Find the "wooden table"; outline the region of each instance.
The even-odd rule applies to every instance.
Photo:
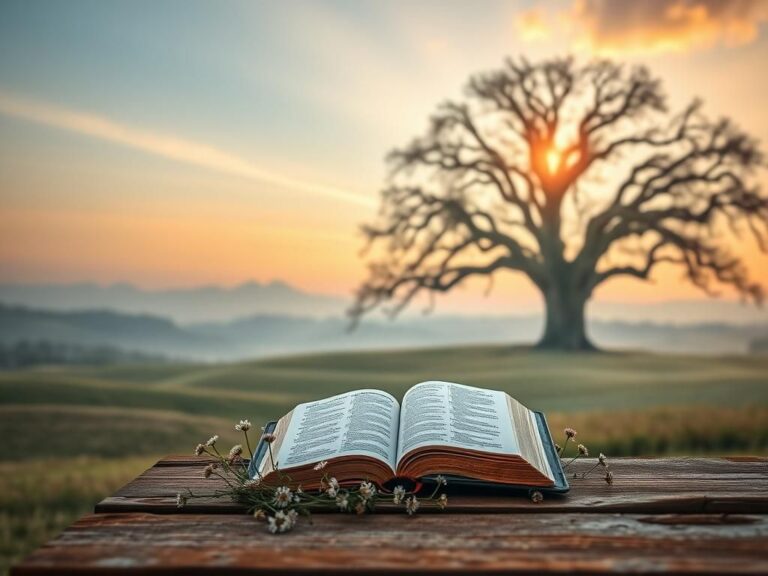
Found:
[[[452,495],[448,513],[427,513],[409,517],[382,505],[375,515],[315,514],[311,525],[304,521],[291,533],[275,536],[267,534],[264,527],[232,502],[196,501],[179,511],[174,504],[175,494],[186,487],[201,491],[211,489],[214,481],[202,479],[203,459],[170,456],[97,505],[94,514],[83,517],[12,570],[12,575],[105,573],[200,574],[350,573],[381,574],[434,573],[559,572],[709,572],[768,573],[768,458],[738,458],[612,459],[615,484],[609,487],[599,474],[585,480],[572,480],[572,490],[566,497],[550,497],[536,505],[524,498],[495,495]],[[595,460],[576,462],[579,472]]]

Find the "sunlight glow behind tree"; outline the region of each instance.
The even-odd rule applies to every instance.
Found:
[[[760,303],[764,293],[726,237],[749,234],[765,252],[768,233],[768,199],[753,182],[754,173],[765,165],[756,141],[726,119],[711,120],[702,113],[702,103],[696,99],[678,114],[670,114],[660,82],[642,66],[631,69],[603,60],[581,65],[566,57],[532,64],[525,60],[508,60],[502,69],[470,78],[464,102],[445,102],[432,117],[426,134],[388,156],[391,169],[388,185],[383,191],[379,220],[363,228],[373,252],[368,280],[360,287],[350,314],[355,322],[372,309],[391,304],[387,311],[395,315],[421,293],[448,292],[472,276],[491,277],[501,269],[524,273],[540,291],[546,306],[546,325],[539,347],[576,350],[592,348],[585,327],[584,307],[598,286],[620,275],[646,280],[660,263],[680,267],[689,282],[712,296],[719,285],[730,286],[745,299]],[[620,168],[624,174],[613,182],[605,174]]]

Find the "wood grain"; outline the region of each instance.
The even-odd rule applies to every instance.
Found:
[[[619,458],[611,460],[611,468],[616,476],[614,486],[607,486],[599,472],[588,479],[571,479],[571,492],[563,497],[549,496],[540,504],[533,504],[523,495],[486,490],[481,493],[459,492],[449,489],[452,513],[600,512],[646,513],[768,513],[768,459],[752,457],[736,458],[690,458],[656,459]],[[207,460],[178,456],[164,459],[96,506],[95,511],[101,513],[130,512],[177,513],[175,494],[188,488],[198,493],[211,492],[223,486],[215,480],[202,479],[202,470]],[[183,511],[189,513],[242,513],[242,507],[228,500],[193,500]],[[595,459],[574,462],[574,471],[580,473],[593,465]],[[379,510],[386,512],[392,508],[383,502]]]
[[[294,532],[274,537],[236,504],[218,499],[194,503],[180,510],[175,507],[175,494],[181,490],[210,491],[220,486],[201,477],[206,459],[169,456],[96,506],[99,513],[84,517],[10,571],[14,576],[48,574],[350,574],[382,574],[437,573],[443,574],[652,572],[689,573],[768,573],[768,458],[613,459],[615,485],[608,486],[600,477],[572,480],[572,492],[534,505],[524,496],[494,491],[479,493],[451,491],[449,511],[408,517],[400,512],[357,517],[338,514],[315,514],[311,527],[305,518]],[[578,474],[593,464],[594,459],[574,464]],[[381,511],[396,512],[384,503]]]
[[[153,573],[200,574],[347,573],[356,571],[368,574],[405,574],[421,571],[445,574],[474,573],[606,572],[611,571],[694,573],[768,573],[768,517],[747,515],[733,522],[722,516],[693,515],[678,523],[675,517],[659,517],[657,522],[641,521],[639,516],[610,514],[463,515],[460,522],[450,522],[450,516],[413,516],[376,515],[360,517],[325,515],[316,517],[312,526],[303,521],[294,532],[277,536],[267,534],[263,524],[246,515],[165,515],[125,513],[91,515],[83,518],[12,571],[13,576],[40,574],[54,570],[57,574],[149,572]]]

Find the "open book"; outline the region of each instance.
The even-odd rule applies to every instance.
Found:
[[[505,393],[446,382],[430,381],[415,385],[406,392],[401,405],[392,395],[380,390],[362,389],[299,405],[271,427],[275,436],[271,451],[277,466],[295,482],[309,489],[317,489],[321,475],[313,469],[316,463],[327,460],[326,472],[343,484],[368,480],[383,486],[396,478],[407,478],[415,481],[438,474],[499,484],[568,489],[543,416],[528,409]],[[257,451],[251,470],[268,480],[275,472],[263,443]]]

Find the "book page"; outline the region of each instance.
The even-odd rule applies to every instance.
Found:
[[[519,441],[512,425],[506,393],[445,382],[431,381],[416,385],[407,392],[402,402],[400,429],[398,443],[398,461],[403,455],[416,448],[439,445],[508,454],[520,454]]]
[[[397,436],[399,421],[399,405],[393,396],[382,391],[365,389],[350,392],[322,400],[298,405],[294,410],[284,438],[275,457],[280,467],[285,469],[305,465],[340,456],[363,455],[384,461],[394,470],[397,448]]]

